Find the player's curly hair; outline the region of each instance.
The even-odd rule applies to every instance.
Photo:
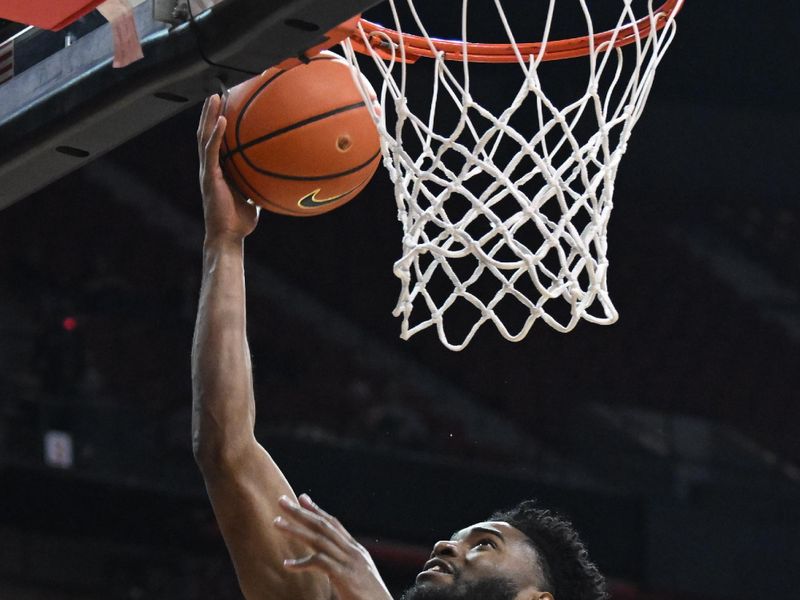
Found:
[[[504,521],[521,531],[531,540],[540,558],[544,590],[553,594],[555,600],[606,600],[608,596],[605,578],[589,558],[588,551],[570,522],[556,513],[538,507],[534,500],[526,500],[509,510],[496,512],[489,519],[493,521]]]

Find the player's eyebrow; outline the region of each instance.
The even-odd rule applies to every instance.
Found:
[[[474,527],[470,533],[480,532],[493,535],[497,537],[502,541],[505,542],[505,538],[499,530],[492,528],[480,526],[476,526],[478,527]]]
[[[493,528],[482,526],[474,526],[469,529],[466,536],[471,536],[476,533],[480,533],[489,534],[495,536],[505,543],[505,538],[499,530]],[[451,540],[457,538],[462,532],[456,532],[451,536]]]

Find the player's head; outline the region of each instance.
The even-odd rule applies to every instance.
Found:
[[[604,578],[589,559],[587,551],[571,524],[552,512],[537,508],[533,501],[524,501],[513,509],[493,514],[488,521],[473,525],[457,532],[449,540],[437,542],[429,560],[411,588],[404,595],[402,600],[603,600],[607,598]]]

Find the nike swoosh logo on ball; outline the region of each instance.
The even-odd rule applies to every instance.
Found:
[[[354,192],[368,182],[369,178],[345,192],[329,198],[321,199],[317,198],[317,196],[321,190],[321,187],[303,197],[298,202],[298,206],[307,209],[313,209],[335,202],[348,195]]]

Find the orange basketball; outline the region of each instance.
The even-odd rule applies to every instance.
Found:
[[[378,132],[351,74],[350,67],[338,55],[324,51],[307,63],[289,70],[272,69],[231,89],[225,111],[227,125],[221,151],[222,166],[227,178],[246,197],[268,211],[295,216],[312,216],[330,211],[353,199],[370,181],[380,161],[380,144]]]

